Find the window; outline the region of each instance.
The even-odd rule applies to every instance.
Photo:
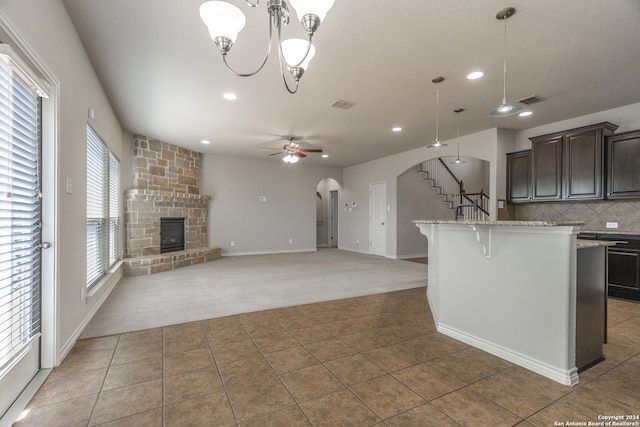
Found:
[[[30,341],[38,337],[40,332],[40,263],[41,255],[40,236],[41,232],[40,151],[40,114],[41,104],[38,91],[33,88],[26,76],[7,55],[6,48],[1,52],[0,69],[0,373],[27,346]]]
[[[106,146],[90,126],[87,126],[87,211],[86,222],[87,268],[87,287],[92,286],[106,274],[107,269],[120,259],[120,222],[119,212],[120,174],[120,164],[117,158],[107,150]]]

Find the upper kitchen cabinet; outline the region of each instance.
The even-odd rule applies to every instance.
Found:
[[[562,198],[562,143],[563,139],[562,135],[546,135],[532,138],[531,137],[532,145],[531,153],[532,173],[532,199],[537,201],[558,200]]]
[[[614,199],[619,198],[640,197],[640,169],[638,161],[640,158],[640,130],[638,130],[614,135],[607,138],[607,198]]]
[[[532,199],[536,201],[598,199],[604,198],[603,184],[604,180],[604,143],[605,137],[612,135],[618,126],[607,122],[532,138]]]
[[[518,203],[531,201],[531,150],[524,150],[519,152],[507,153],[507,201],[510,203]]]

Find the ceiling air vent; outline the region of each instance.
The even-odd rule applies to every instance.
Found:
[[[516,101],[516,102],[527,105],[531,105],[540,102],[545,101],[546,99],[537,95],[533,95],[521,99]]]
[[[337,108],[347,110],[351,108],[356,105],[356,103],[343,100],[337,100],[330,106]]]

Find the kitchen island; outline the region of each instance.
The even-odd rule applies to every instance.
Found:
[[[574,385],[579,381],[578,372],[602,360],[602,345],[606,338],[606,242],[577,241],[580,222],[415,220],[415,224],[428,239],[428,279],[427,296],[438,332],[450,336],[566,385]]]

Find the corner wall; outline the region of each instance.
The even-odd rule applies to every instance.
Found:
[[[342,182],[342,169],[310,165],[301,161],[294,165],[287,165],[280,161],[247,159],[204,154],[202,160],[200,185],[202,193],[213,197],[209,203],[209,246],[217,246],[222,249],[221,256],[287,252],[315,251],[317,234],[316,213],[316,196],[318,183],[325,178],[334,178],[338,183]]]

